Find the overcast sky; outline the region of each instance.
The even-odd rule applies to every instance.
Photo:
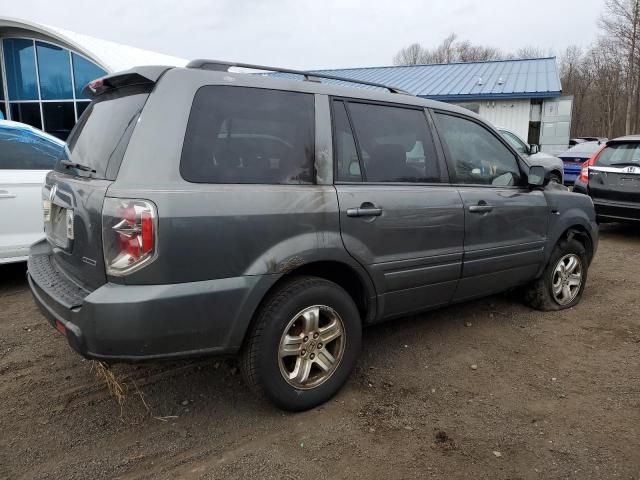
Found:
[[[528,45],[536,45],[559,52],[569,44],[589,45],[598,36],[597,21],[603,7],[603,0],[257,0],[110,0],[99,2],[83,0],[5,0],[0,7],[0,15],[23,18],[118,42],[190,59],[201,57],[300,68],[335,68],[353,66],[374,66],[391,64],[393,55],[402,47],[415,42],[432,48],[450,33],[455,32],[459,38],[509,51]]]

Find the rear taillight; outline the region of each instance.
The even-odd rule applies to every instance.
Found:
[[[588,183],[589,178],[589,167],[595,164],[596,161],[601,152],[607,147],[605,145],[597,151],[592,157],[583,163],[579,177],[578,177],[580,181]]]
[[[103,247],[106,270],[109,275],[121,276],[131,273],[154,260],[157,250],[157,211],[154,204],[146,200],[132,199],[106,198],[103,207]]]

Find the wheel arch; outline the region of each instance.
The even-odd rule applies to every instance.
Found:
[[[279,276],[266,290],[251,313],[251,318],[242,336],[242,344],[244,345],[254,325],[261,308],[268,298],[284,284],[299,276],[313,276],[325,279],[337,284],[347,292],[354,301],[360,313],[362,324],[368,324],[376,317],[377,307],[375,288],[372,281],[364,269],[338,260],[327,260],[325,261],[315,261],[303,264]]]

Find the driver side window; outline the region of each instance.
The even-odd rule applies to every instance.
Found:
[[[477,123],[461,117],[440,113],[436,113],[440,135],[447,147],[452,161],[455,167],[455,183],[503,186],[514,186],[520,183],[520,172],[517,161],[516,156],[489,131]]]

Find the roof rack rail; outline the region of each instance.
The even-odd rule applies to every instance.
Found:
[[[211,70],[216,71],[227,71],[232,67],[242,68],[292,74],[303,76],[305,81],[315,81],[319,78],[334,80],[377,87],[386,89],[393,93],[412,95],[411,93],[396,87],[378,83],[314,72],[267,66],[205,59],[196,59],[189,62],[186,66],[187,68]]]

